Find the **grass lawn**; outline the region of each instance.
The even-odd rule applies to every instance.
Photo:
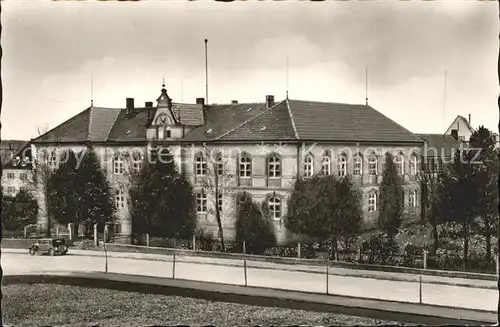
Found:
[[[3,286],[2,308],[5,325],[36,327],[45,325],[62,326],[136,326],[159,325],[204,325],[211,324],[219,326],[258,325],[358,325],[397,324],[394,322],[382,321],[374,319],[299,310],[265,307],[219,302],[174,296],[156,295],[100,289],[46,284],[21,284]]]

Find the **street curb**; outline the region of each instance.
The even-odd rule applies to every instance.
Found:
[[[477,325],[492,324],[496,322],[496,312],[456,308],[372,299],[354,298],[343,296],[252,287],[166,278],[107,273],[72,273],[68,274],[54,273],[44,273],[44,275],[27,274],[23,275],[5,275],[2,285],[47,283],[110,289],[157,294],[186,296],[211,300],[233,302],[263,306],[286,307],[296,309],[325,312],[331,312],[394,321],[438,325],[448,324],[457,325]]]
[[[333,272],[329,271],[329,275],[334,276],[360,278],[381,280],[398,282],[417,283],[420,281],[413,279],[409,279],[394,277],[387,277],[371,274],[353,274]],[[463,283],[457,283],[440,281],[426,280],[422,279],[422,284],[429,284],[451,286],[483,289],[498,290],[496,285],[489,286],[483,285],[474,285]],[[293,272],[306,273],[325,275],[326,272],[297,268],[299,269],[292,269],[285,267],[263,267],[253,266],[247,262],[247,268],[253,269],[274,270],[280,270]],[[123,255],[115,255],[121,252],[113,252],[110,256],[108,251],[108,259],[113,258],[121,259],[140,260],[153,261],[170,262],[174,261],[170,258],[153,258],[149,257],[139,258]],[[191,263],[201,263],[214,266],[237,267],[243,268],[243,262],[241,265],[230,263],[204,262],[187,260],[183,260],[177,257],[176,262]],[[70,255],[84,256],[105,258],[104,251],[86,250],[82,250],[85,251],[103,253],[99,255],[93,254],[73,253],[69,252]],[[8,251],[10,249],[5,249],[1,252],[22,255],[20,252]],[[230,260],[237,260],[235,259],[227,259]],[[322,267],[320,266],[312,266],[315,267]],[[189,255],[184,257],[190,257]]]

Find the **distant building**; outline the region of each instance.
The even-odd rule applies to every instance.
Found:
[[[469,142],[470,137],[474,131],[471,125],[471,116],[470,113],[468,119],[460,115],[457,116],[452,123],[445,132],[446,135],[451,135],[457,139],[463,142]]]
[[[33,186],[33,173],[32,164],[31,147],[29,143],[25,142],[23,147],[22,147],[9,158],[3,166],[2,179],[2,187],[3,195],[12,197],[16,195],[22,187],[30,191],[34,191]]]
[[[279,242],[289,239],[283,221],[287,211],[287,201],[297,178],[317,174],[332,174],[340,177],[350,174],[361,189],[365,228],[375,227],[379,209],[379,187],[382,177],[385,153],[392,151],[398,161],[398,170],[405,182],[405,214],[420,217],[420,185],[416,179],[418,164],[424,141],[368,105],[359,105],[285,99],[277,102],[270,94],[262,103],[239,103],[235,101],[229,104],[206,105],[204,98],[198,98],[194,104],[174,103],[163,86],[155,107],[152,102],[146,102],[144,106],[136,107],[132,98],[128,98],[124,109],[105,108],[92,106],[32,141],[34,157],[54,167],[58,166],[62,150],[81,151],[90,143],[100,158],[102,167],[113,189],[117,210],[116,233],[122,236],[122,242],[129,242],[132,231],[128,205],[131,174],[139,170],[149,151],[155,147],[167,147],[174,156],[180,171],[193,185],[196,193],[198,226],[216,234],[217,224],[214,215],[214,203],[222,209],[225,234],[230,240],[234,235],[234,218],[233,193],[245,191],[256,201],[268,207],[274,221]],[[206,152],[217,153],[217,167],[229,179],[221,198],[215,199],[204,187],[212,166]],[[39,192],[39,223],[43,228],[47,223],[43,192]]]
[[[13,158],[14,154],[16,154],[22,147],[26,145],[27,141],[19,140],[2,140],[0,143],[0,154],[2,165],[3,166],[4,165]]]

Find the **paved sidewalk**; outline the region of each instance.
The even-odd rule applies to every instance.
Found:
[[[100,273],[96,272],[88,273],[80,272],[76,273],[64,272],[45,272],[34,274],[11,275],[5,277],[4,284],[28,282],[54,282],[66,284],[83,286],[91,284],[96,287],[102,287],[125,290],[158,293],[170,295],[179,295],[201,297],[211,294],[210,299],[237,302],[242,301],[246,303],[252,298],[262,305],[286,306],[306,309],[332,312],[385,319],[396,321],[438,325],[447,324],[462,325],[471,324],[480,325],[496,323],[496,313],[477,310],[463,309],[371,299],[362,299],[343,296],[317,294],[253,287],[247,287],[225,284],[219,284],[195,281],[110,273]]]
[[[412,282],[418,283],[420,280],[420,275],[405,273],[401,273],[378,271],[359,270],[333,267],[329,267],[329,275],[336,276],[348,276],[372,279]],[[429,275],[421,275],[421,281],[425,284],[433,284],[490,289],[497,289],[497,282],[477,279],[435,276]],[[247,268],[265,269],[291,271],[326,274],[326,267],[301,265],[283,264],[268,262],[247,260]],[[179,254],[175,256],[177,262],[192,263],[197,263],[209,265],[236,267],[243,267],[243,260],[220,258],[215,258],[184,255]],[[108,258],[117,258],[160,261],[173,262],[173,255],[169,254],[157,254],[130,252],[107,252]],[[105,253],[101,251],[90,250],[70,249],[69,255],[75,255],[101,257],[105,258]],[[23,254],[28,252],[23,249],[2,249],[2,252],[9,253],[16,253]]]

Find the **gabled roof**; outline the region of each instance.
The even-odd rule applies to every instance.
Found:
[[[427,156],[434,156],[447,157],[454,157],[456,150],[460,149],[462,142],[461,142],[450,135],[436,134],[416,134],[420,137],[426,141],[427,145],[426,144]]]
[[[133,114],[129,116],[125,109],[119,110],[119,113],[105,140],[106,141],[118,142],[135,141],[147,141],[147,118],[148,120],[147,112],[147,108],[136,108]]]
[[[36,143],[53,142],[71,143],[72,142],[83,142],[88,140],[89,131],[90,113],[90,108],[87,109],[72,117],[54,128],[39,136],[33,139],[32,142]]]
[[[203,106],[199,104],[192,104],[172,103],[172,111],[175,117],[179,118],[181,124],[188,126],[200,126],[204,124]],[[177,117],[178,113],[180,117]]]
[[[458,121],[462,122],[468,129],[472,134],[474,131],[474,130],[467,119],[464,117],[460,115],[457,115],[457,116],[449,126],[446,131],[445,133],[451,133],[451,130],[452,128],[455,124]]]
[[[29,142],[25,142],[25,144],[15,153],[14,153],[13,157],[8,159],[3,165],[2,169],[27,169],[32,170],[32,165],[33,159],[32,157],[31,146]]]

